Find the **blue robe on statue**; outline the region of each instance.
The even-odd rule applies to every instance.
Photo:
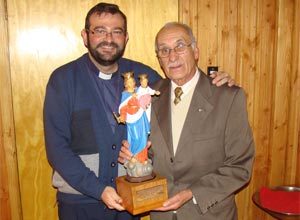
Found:
[[[119,107],[119,112],[121,115],[124,110],[126,113],[127,135],[127,139],[130,145],[130,150],[133,155],[135,155],[142,151],[146,146],[148,138],[148,134],[150,133],[150,123],[146,114],[146,111],[141,107],[140,107],[138,98],[134,97],[132,97],[132,93],[126,92],[128,91],[122,91],[121,103]],[[137,106],[139,106],[138,111],[133,114],[129,114],[130,110],[131,107],[132,110],[132,108],[136,109]]]

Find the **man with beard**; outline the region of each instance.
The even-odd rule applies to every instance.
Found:
[[[48,160],[54,171],[53,178],[53,186],[57,188],[58,211],[60,219],[103,219],[107,220],[114,219],[120,219],[124,220],[133,218],[126,211],[120,212],[111,209],[124,210],[121,205],[122,200],[115,191],[115,178],[118,174],[118,164],[117,159],[122,140],[126,134],[126,127],[117,123],[113,116],[113,112],[117,112],[123,87],[122,73],[132,71],[136,73],[147,73],[150,81],[154,82],[161,78],[157,72],[145,65],[122,57],[128,39],[126,17],[117,6],[112,4],[100,3],[93,7],[86,16],[85,27],[81,33],[84,44],[89,52],[76,60],[60,67],[52,73],[47,86],[44,109],[44,119],[46,148]]]
[[[134,219],[121,207],[122,200],[115,190],[115,179],[123,166],[118,166],[117,160],[122,140],[126,137],[126,127],[117,123],[112,113],[117,112],[123,87],[123,81],[121,74],[125,72],[134,72],[137,81],[138,74],[147,73],[150,84],[160,79],[158,73],[146,65],[128,59],[122,58],[128,38],[126,17],[116,4],[99,3],[88,12],[85,22],[85,27],[81,33],[84,44],[88,49],[88,53],[77,59],[56,69],[52,74],[47,85],[44,107],[44,124],[46,148],[48,160],[54,171],[53,176],[53,186],[57,188],[58,213],[61,220],[81,219],[101,219],[105,220],[120,219]],[[230,81],[230,77],[224,75],[219,78],[225,82]]]

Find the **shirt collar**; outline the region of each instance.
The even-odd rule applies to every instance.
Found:
[[[104,80],[110,80],[111,79],[113,74],[108,74],[102,73],[100,70],[98,76],[98,77]]]
[[[194,88],[195,88],[196,85],[200,77],[200,74],[198,69],[197,67],[196,72],[192,78],[192,79],[185,83],[184,85],[180,86],[182,89],[183,93],[181,97],[183,97],[187,94]],[[177,86],[178,88],[178,85],[172,81],[171,82],[171,88],[172,92],[171,95],[172,99],[174,99],[175,95],[173,91],[174,91]]]
[[[87,52],[86,54],[85,54],[88,65],[91,71],[101,79],[106,80],[111,80],[109,79],[114,78],[114,76],[118,75],[119,71],[118,70],[115,72],[111,74],[106,74],[101,72],[91,60]]]

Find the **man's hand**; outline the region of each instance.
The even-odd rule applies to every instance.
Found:
[[[119,153],[118,162],[122,164],[123,164],[127,161],[130,161],[133,157],[134,155],[130,152],[129,147],[130,147],[128,142],[127,140],[123,140],[122,143],[121,149]],[[147,147],[148,149],[151,145],[151,142],[149,141],[148,140],[146,148]]]
[[[129,149],[129,145],[128,141],[124,140],[123,139],[121,149],[119,153],[118,162],[122,164],[123,164],[127,161],[130,161],[133,156],[133,155],[130,151]]]
[[[170,198],[166,201],[164,202],[162,207],[155,209],[155,211],[165,211],[176,210],[178,209],[184,204],[191,199],[192,199],[193,195],[192,196],[192,191],[188,189],[182,191]]]
[[[102,201],[104,202],[109,209],[118,209],[116,210],[121,211],[125,210],[123,206],[122,205],[122,200],[120,196],[118,195],[116,191],[113,187],[107,186],[104,190],[101,196]]]
[[[228,83],[229,88],[230,87],[234,85],[236,85],[235,82],[235,80],[231,78],[231,77],[228,73],[224,72],[220,72],[220,71],[218,72],[214,72],[210,74],[210,77],[213,78],[213,81],[211,82],[217,86],[220,86],[226,83]]]

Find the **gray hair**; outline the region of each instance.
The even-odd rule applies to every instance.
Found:
[[[187,25],[183,23],[177,22],[169,22],[165,24],[159,31],[156,36],[155,41],[155,50],[157,53],[158,47],[157,42],[157,38],[159,34],[163,29],[171,27],[180,27],[184,29],[186,31],[190,38],[191,40],[193,50],[194,49],[196,45],[196,39],[191,28]]]

